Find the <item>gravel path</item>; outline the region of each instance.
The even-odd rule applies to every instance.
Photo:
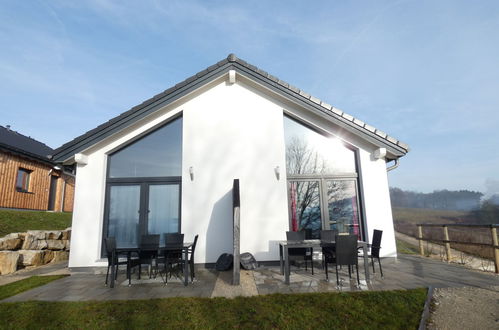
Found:
[[[482,330],[489,329],[499,329],[499,286],[494,286],[486,289],[473,287],[449,288],[443,288],[435,289],[432,302],[432,309],[428,326],[428,329],[478,329]]]

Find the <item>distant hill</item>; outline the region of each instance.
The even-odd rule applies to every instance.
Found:
[[[410,191],[405,191],[399,188],[391,187],[390,192],[391,201],[393,207],[408,208],[439,210],[447,210],[468,211],[480,209],[483,194],[480,192],[465,190],[456,191],[442,190],[436,190],[431,193],[422,193]]]

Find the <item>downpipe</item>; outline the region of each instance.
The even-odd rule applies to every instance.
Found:
[[[395,169],[399,166],[399,160],[398,158],[394,160],[394,164],[388,167],[387,167],[386,171],[388,172]]]

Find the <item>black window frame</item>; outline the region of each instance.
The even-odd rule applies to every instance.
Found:
[[[362,174],[361,170],[359,148],[356,147],[340,139],[341,143],[347,148],[354,152],[355,169],[355,173],[321,174],[289,174],[286,167],[286,191],[288,203],[288,222],[289,230],[292,230],[292,221],[291,198],[289,191],[289,183],[295,181],[305,181],[310,180],[319,182],[319,188],[321,212],[321,221],[323,228],[327,218],[323,218],[327,211],[327,206],[324,197],[324,183],[329,180],[354,180],[356,185],[359,221],[360,227],[361,240],[368,241],[367,224],[366,220],[363,193]],[[283,122],[285,117],[298,123],[318,134],[328,137],[336,137],[336,136],[324,130],[313,127],[309,124],[301,120],[300,118],[286,112],[283,115]],[[286,148],[286,140],[285,142],[285,150]]]
[[[104,239],[108,237],[110,204],[110,190],[112,186],[127,185],[140,185],[140,195],[139,226],[140,234],[146,233],[148,226],[147,219],[148,213],[145,207],[148,201],[149,185],[172,184],[178,184],[179,188],[178,228],[178,232],[181,233],[182,217],[181,207],[182,197],[182,175],[178,176],[146,177],[134,177],[110,178],[110,166],[109,157],[115,153],[124,149],[130,145],[151,134],[183,116],[181,114],[171,118],[166,122],[159,125],[135,137],[126,143],[113,150],[107,154],[106,169],[106,179],[105,196],[101,248],[101,258],[105,258],[106,254],[104,242]],[[181,144],[183,143],[183,127],[182,125]]]

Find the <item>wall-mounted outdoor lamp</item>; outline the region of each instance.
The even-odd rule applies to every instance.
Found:
[[[191,181],[193,181],[194,177],[194,171],[193,166],[190,166],[189,169],[189,173]]]
[[[274,169],[275,174],[278,181],[280,178],[280,167],[278,166],[277,165]]]

